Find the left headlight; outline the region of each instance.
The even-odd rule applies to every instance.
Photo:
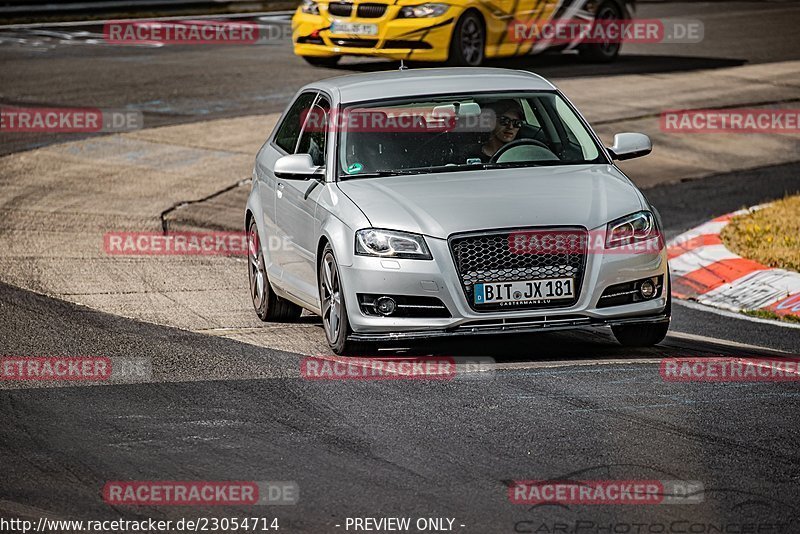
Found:
[[[651,239],[658,236],[658,231],[654,216],[650,211],[641,211],[620,218],[608,223],[606,231],[605,248],[613,248]]]
[[[422,5],[404,7],[400,10],[399,17],[402,18],[416,18],[435,17],[444,14],[448,9],[450,5],[437,3],[427,3]]]
[[[432,256],[422,235],[395,231],[369,228],[357,231],[355,238],[355,253],[359,255],[400,258],[431,260]]]
[[[302,12],[308,14],[319,15],[319,7],[318,3],[312,0],[303,0],[301,7]]]

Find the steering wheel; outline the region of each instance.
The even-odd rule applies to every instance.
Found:
[[[545,149],[552,153],[552,150],[543,142],[533,139],[529,139],[519,139],[506,144],[497,150],[490,160],[490,163],[496,163],[504,153],[513,148],[520,146],[537,146]]]

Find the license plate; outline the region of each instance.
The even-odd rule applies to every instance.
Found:
[[[510,305],[533,302],[533,303],[558,299],[570,299],[575,297],[574,278],[554,278],[523,281],[484,283],[479,283],[474,286],[474,301],[475,305],[488,304],[505,304]]]
[[[334,21],[331,25],[330,32],[333,34],[366,35],[377,35],[378,31],[378,26],[375,24],[353,23]]]

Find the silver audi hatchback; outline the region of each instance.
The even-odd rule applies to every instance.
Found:
[[[298,92],[256,157],[244,224],[249,236],[249,276],[251,297],[257,314],[263,321],[292,321],[305,309],[321,316],[328,343],[336,354],[359,353],[365,345],[457,335],[507,334],[556,329],[610,327],[622,345],[643,346],[659,343],[667,333],[671,310],[667,259],[657,211],[613,162],[649,154],[652,143],[644,134],[620,133],[606,149],[583,117],[557,88],[537,74],[502,69],[456,68],[407,70],[344,76],[309,84]]]

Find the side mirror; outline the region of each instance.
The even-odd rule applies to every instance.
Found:
[[[647,135],[639,133],[619,133],[614,136],[614,142],[613,146],[608,148],[613,159],[622,161],[648,155],[652,150],[652,143],[650,139]]]
[[[302,154],[294,154],[283,156],[276,161],[274,167],[274,173],[276,177],[295,179],[311,179],[320,176],[322,168],[314,164],[310,154],[304,153]]]

